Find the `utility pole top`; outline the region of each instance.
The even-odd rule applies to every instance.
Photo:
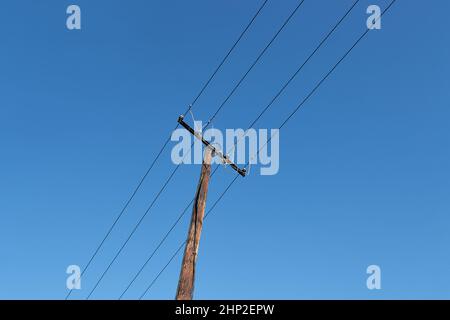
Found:
[[[227,155],[224,155],[222,151],[213,146],[209,141],[205,140],[201,133],[197,132],[185,122],[184,121],[184,116],[180,115],[178,119],[178,123],[182,126],[198,139],[205,145],[212,150],[213,154],[219,156],[222,160],[223,162],[227,164],[237,172],[243,177],[245,177],[247,172],[245,168],[240,168],[233,162],[229,159]]]

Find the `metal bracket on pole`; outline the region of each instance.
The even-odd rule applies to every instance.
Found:
[[[201,133],[197,132],[192,128],[185,122],[184,121],[184,117],[182,114],[178,119],[178,123],[182,126],[198,139],[205,145],[211,149],[215,155],[219,156],[222,160],[223,162],[227,164],[237,172],[243,177],[245,177],[246,173],[247,173],[245,168],[240,168],[233,162],[228,158],[228,156],[223,154],[223,152],[214,147],[211,143],[204,139],[204,138]]]

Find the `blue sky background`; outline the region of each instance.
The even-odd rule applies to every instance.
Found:
[[[239,298],[312,299],[349,299],[450,298],[450,216],[450,147],[449,108],[450,39],[447,22],[450,5],[449,1],[398,1],[382,21],[382,30],[370,32],[367,37],[281,132],[280,174],[273,176],[252,175],[237,182],[205,222],[198,264],[195,299]],[[82,31],[68,31],[65,26],[67,1],[2,1],[0,5],[0,218],[0,299],[62,299],[67,295],[65,268],[72,263],[84,266],[182,113],[259,6],[260,0],[133,1],[75,0],[82,10]],[[216,119],[213,126],[220,129],[246,127],[354,1],[308,0]],[[195,192],[200,166],[182,167],[92,297],[99,299],[116,299]],[[195,117],[206,121],[298,2],[271,0],[194,110]],[[364,30],[368,4],[379,4],[383,9],[389,1],[363,1],[255,128],[276,128]],[[173,168],[168,148],[82,281],[82,289],[71,296],[83,300]],[[125,297],[137,298],[184,239],[190,215],[186,216]],[[145,298],[172,299],[175,295],[181,256],[176,258]],[[212,204],[235,175],[229,168],[223,168],[211,180],[208,205]],[[382,290],[372,292],[366,288],[366,268],[373,263],[382,268]]]

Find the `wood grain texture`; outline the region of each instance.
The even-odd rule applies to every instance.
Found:
[[[177,290],[176,297],[177,300],[191,300],[193,296],[195,276],[195,269],[198,253],[199,244],[202,228],[206,204],[211,168],[211,162],[213,150],[208,147],[205,151],[199,182],[195,196],[190,224],[180,274]]]

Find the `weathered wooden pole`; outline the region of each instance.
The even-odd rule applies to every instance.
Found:
[[[190,224],[180,274],[177,290],[176,297],[177,300],[191,300],[193,296],[195,276],[195,270],[200,238],[201,234],[204,215],[211,169],[211,160],[214,155],[214,150],[210,146],[206,147],[199,181],[195,196]]]

